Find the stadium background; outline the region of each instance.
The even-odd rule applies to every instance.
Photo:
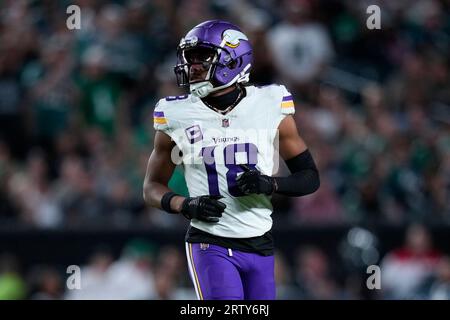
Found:
[[[175,84],[172,68],[175,62],[175,49],[181,36],[199,22],[215,18],[226,19],[242,27],[255,47],[252,80],[256,84],[285,83],[295,96],[296,121],[320,168],[321,188],[313,195],[296,199],[274,196],[274,230],[277,248],[276,273],[279,299],[450,299],[450,161],[449,0],[352,1],[316,0],[207,1],[203,0],[44,1],[8,0],[0,2],[0,299],[195,299],[185,262],[183,239],[187,221],[144,206],[141,194],[146,163],[152,148],[152,111],[158,98],[183,93]],[[66,29],[66,8],[72,3],[81,7],[81,30]],[[381,267],[382,290],[368,290],[366,267],[375,263]],[[66,290],[67,266],[80,265],[82,290]],[[368,30],[366,8],[373,3],[381,7],[381,30]],[[178,192],[187,193],[182,174],[178,169],[169,184]]]

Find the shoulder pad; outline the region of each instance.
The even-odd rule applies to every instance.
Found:
[[[287,89],[284,85],[278,84],[268,84],[270,85],[258,86],[255,87],[259,89],[264,90],[277,101],[277,106],[278,110],[280,110],[282,114],[293,114],[295,111],[294,101],[292,95]]]

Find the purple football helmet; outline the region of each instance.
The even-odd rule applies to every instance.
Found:
[[[246,35],[236,26],[228,22],[219,20],[210,20],[202,23],[196,26],[181,40],[177,50],[178,61],[174,69],[177,79],[178,86],[184,87],[189,86],[192,94],[203,98],[212,92],[226,88],[236,83],[243,83],[249,81],[249,73],[252,61],[252,48]],[[200,65],[206,75],[200,78],[192,79],[192,75],[195,71],[193,68]],[[198,55],[199,50],[204,52]],[[196,50],[197,54],[191,54]]]

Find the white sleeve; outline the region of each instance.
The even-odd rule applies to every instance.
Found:
[[[164,111],[165,108],[163,107],[164,103],[161,99],[156,105],[153,114],[153,119],[154,129],[157,130],[165,132],[167,134],[171,133],[170,132],[169,120],[167,117],[166,113]]]
[[[287,89],[284,85],[281,85],[282,95],[280,105],[279,107],[281,108],[281,113],[285,115],[293,114],[295,113],[295,109],[294,100],[292,95]]]

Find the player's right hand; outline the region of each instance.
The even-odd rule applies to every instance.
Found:
[[[185,199],[182,206],[181,213],[188,219],[197,219],[205,222],[212,223],[217,223],[223,212],[227,205],[217,200],[223,197],[221,196],[217,196],[203,195],[205,196],[193,197],[189,197]]]

